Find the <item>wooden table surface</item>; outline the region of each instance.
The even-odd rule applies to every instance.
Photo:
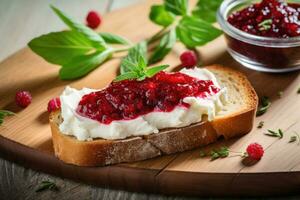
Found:
[[[49,4],[55,5],[78,19],[84,20],[86,13],[90,10],[97,10],[103,14],[110,11],[136,3],[143,1],[135,0],[58,0],[0,0],[0,34],[1,38],[0,43],[1,48],[0,55],[0,62],[7,57],[25,46],[29,40],[44,33],[63,29],[65,26],[53,13],[49,8]],[[132,199],[188,199],[183,197],[168,197],[159,195],[135,193],[123,191],[113,190],[105,188],[99,188],[67,180],[31,170],[2,159],[0,157],[0,199]],[[43,180],[50,180],[56,183],[60,191],[47,191],[38,193],[34,192],[39,185]],[[299,197],[289,197],[289,199],[299,199]],[[285,197],[276,199],[287,199]]]

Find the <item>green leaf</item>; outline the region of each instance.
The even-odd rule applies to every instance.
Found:
[[[153,5],[151,8],[151,10],[149,16],[150,20],[159,25],[166,27],[173,23],[175,19],[175,16],[170,12],[169,12],[166,10],[164,5]]]
[[[293,136],[291,136],[289,142],[289,143],[293,143],[293,142],[297,141],[297,136],[295,135]]]
[[[267,112],[267,111],[271,105],[271,103],[268,97],[264,96],[260,99],[260,105],[257,110],[256,115],[256,116],[260,116]]]
[[[217,152],[213,151],[211,151],[211,159],[212,161],[217,159],[221,157],[220,156]]]
[[[279,128],[277,132],[272,130],[267,130],[268,132],[264,134],[272,137],[277,137],[281,139],[282,137],[283,139],[283,134],[284,134],[282,130],[280,129]]]
[[[58,189],[57,185],[53,182],[49,181],[43,181],[39,187],[37,188],[35,192],[40,192],[46,190],[58,190]]]
[[[81,34],[77,32],[73,31],[63,31],[61,32],[56,32],[50,33],[46,35],[43,35],[30,41],[28,45],[34,52],[42,57],[50,63],[62,65],[68,62],[71,58],[88,53],[95,49],[90,41]]]
[[[101,33],[98,34],[103,38],[103,39],[106,43],[111,44],[119,44],[128,45],[132,43],[128,40],[118,35],[110,33],[101,32]]]
[[[147,50],[147,46],[146,42],[143,42],[139,43],[130,49],[127,56],[122,60],[120,70],[121,74],[128,73],[126,72],[134,71],[138,73],[142,71],[146,68],[147,64],[146,54]]]
[[[87,74],[96,68],[110,57],[112,56],[112,49],[108,49],[102,52],[96,52],[92,54],[86,55],[81,55],[72,59],[67,63],[60,69],[59,74],[61,79],[66,80],[76,79],[86,75]]]
[[[223,0],[198,0],[197,4],[195,8],[192,12],[193,16],[195,16],[204,20],[210,23],[212,23],[216,22],[216,13]]]
[[[104,50],[108,47],[107,46],[105,42],[101,36],[85,25],[75,21],[74,19],[70,17],[65,13],[61,11],[52,5],[50,6],[52,9],[57,15],[67,26],[73,30],[78,32],[85,36],[88,39],[93,42],[93,46],[97,48],[100,52],[100,50]]]
[[[5,117],[14,115],[16,114],[12,112],[7,110],[0,110],[0,126],[4,121],[4,119]]]
[[[161,39],[159,44],[155,49],[149,60],[150,65],[151,64],[159,61],[163,59],[171,50],[176,42],[176,33],[174,29],[171,29],[170,32],[163,36],[163,38]]]
[[[166,10],[171,12],[176,15],[186,15],[188,10],[188,1],[186,0],[164,0],[164,5]]]
[[[135,72],[128,72],[124,73],[116,77],[114,81],[116,82],[128,79],[134,79],[139,78],[139,75]]]
[[[159,72],[167,68],[168,67],[170,66],[168,65],[159,65],[161,66],[152,67],[147,69],[146,72],[147,77],[151,77],[158,73]]]
[[[189,48],[192,48],[198,46],[203,45],[215,39],[221,35],[222,31],[216,28],[212,25],[199,18],[198,18],[191,16],[184,16],[180,21],[176,28],[176,33],[179,40]]]
[[[263,128],[264,124],[264,121],[260,121],[257,127],[258,128],[260,129]]]
[[[211,155],[211,159],[212,161],[219,158],[224,158],[229,156],[229,151],[228,147],[224,146],[225,147],[221,147],[221,148],[216,150],[212,150],[210,154]]]

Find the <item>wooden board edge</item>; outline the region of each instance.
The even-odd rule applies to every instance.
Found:
[[[282,196],[300,194],[300,172],[279,172],[257,173],[205,173],[170,171],[165,170],[156,176],[159,192],[168,195],[200,196],[203,197],[255,197],[278,196]]]
[[[229,197],[254,196],[288,195],[299,193],[300,181],[300,172],[279,172],[257,173],[201,173],[191,172],[169,171],[166,169],[160,170],[136,168],[116,165],[107,167],[82,167],[66,164],[50,154],[39,151],[10,140],[0,135],[0,156],[6,159],[17,163],[25,167],[57,176],[93,185],[104,187],[108,187],[116,189],[122,189],[134,192],[159,193],[169,195],[199,196],[208,197],[231,196]]]
[[[130,167],[114,165],[115,166],[99,167],[83,167],[67,164],[50,154],[36,150],[6,138],[0,135],[0,157],[16,163],[28,168],[46,173],[63,178],[66,178],[84,183],[102,187],[110,187],[116,189],[122,189],[136,192],[157,193],[157,188],[155,182],[155,177],[159,172],[159,170],[151,169],[134,168]]]

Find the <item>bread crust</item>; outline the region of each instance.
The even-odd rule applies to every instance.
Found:
[[[216,142],[219,137],[223,136],[227,139],[243,135],[251,131],[253,124],[258,102],[258,98],[253,88],[250,83],[244,75],[234,70],[217,65],[205,67],[209,70],[213,72],[230,73],[236,79],[246,92],[247,96],[247,104],[245,108],[233,114],[223,117],[217,118],[211,122],[205,121],[181,128],[173,128],[161,130],[159,133],[138,137],[133,137],[121,140],[112,140],[98,139],[91,141],[80,141],[71,136],[65,135],[59,131],[59,125],[62,121],[60,111],[52,112],[49,117],[51,129],[55,155],[61,160],[67,163],[82,166],[101,166],[125,162],[130,162],[144,160],[162,155],[171,154],[188,150],[207,145]]]

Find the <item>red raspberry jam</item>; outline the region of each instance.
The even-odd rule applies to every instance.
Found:
[[[230,24],[243,31],[255,35],[269,37],[282,38],[286,38],[298,36],[300,35],[300,4],[292,3],[287,3],[282,0],[262,0],[261,3],[252,4],[252,5],[239,11],[232,13],[227,19]]]
[[[109,124],[115,120],[128,120],[137,118],[139,116],[155,111],[166,112],[170,112],[177,106],[189,107],[189,105],[183,102],[183,98],[190,96],[203,98],[216,93],[220,90],[215,86],[211,80],[200,80],[179,72],[170,73],[160,72],[152,77],[142,81],[132,80],[126,80],[118,82],[113,82],[106,88],[100,91],[90,93],[82,97],[77,109],[78,114],[84,117],[99,121],[100,123]]]

